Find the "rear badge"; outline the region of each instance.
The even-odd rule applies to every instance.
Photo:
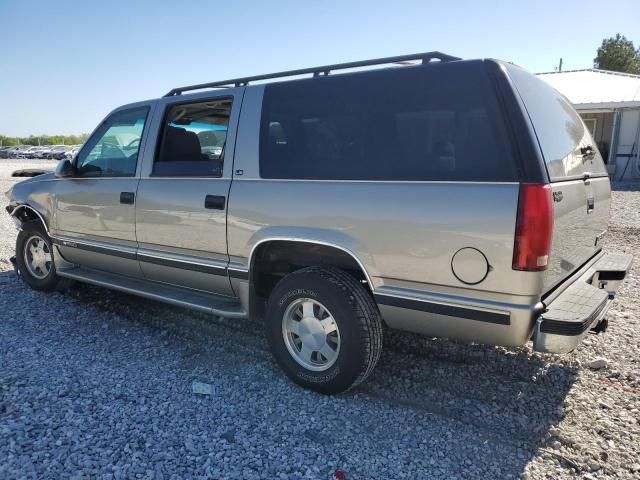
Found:
[[[562,191],[554,191],[553,194],[553,198],[554,202],[561,202],[563,199],[563,195]]]

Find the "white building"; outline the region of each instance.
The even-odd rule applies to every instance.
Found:
[[[538,75],[570,100],[589,128],[606,162],[609,173],[613,180],[640,180],[640,75],[627,74],[596,69],[586,69],[558,72],[542,73]]]

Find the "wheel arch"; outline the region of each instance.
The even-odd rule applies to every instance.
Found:
[[[293,271],[310,266],[328,265],[340,268],[351,273],[368,286],[369,290],[373,292],[374,286],[369,272],[364,263],[351,249],[333,242],[317,239],[289,237],[270,237],[261,239],[252,246],[248,259],[249,275],[249,306],[250,314],[263,317],[266,300],[280,278]]]
[[[25,203],[26,204],[19,204],[10,212],[10,216],[14,218],[21,225],[26,222],[36,221],[40,222],[43,226],[45,230],[46,234],[50,236],[48,225],[43,215],[36,209],[30,205]]]

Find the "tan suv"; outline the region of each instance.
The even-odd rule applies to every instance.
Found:
[[[535,350],[561,353],[573,350],[588,331],[606,326],[605,313],[630,265],[631,257],[603,252],[599,245],[609,217],[610,185],[602,159],[585,125],[567,100],[542,81],[518,67],[495,60],[463,60],[436,52],[328,66],[177,88],[161,98],[120,107],[106,117],[72,161],[62,160],[56,171],[14,185],[8,210],[19,226],[16,254],[17,271],[32,288],[52,291],[70,278],[227,317],[262,317],[275,359],[295,382],[322,393],[339,393],[363,381],[377,364],[382,346],[382,327],[493,344],[520,346],[532,339]]]

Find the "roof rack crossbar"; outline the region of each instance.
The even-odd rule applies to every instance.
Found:
[[[308,68],[292,70],[274,73],[199,84],[175,88],[168,92],[165,97],[176,96],[188,91],[198,90],[210,88],[224,88],[233,86],[237,87],[249,85],[249,82],[263,80],[311,74],[316,77],[329,75],[331,71],[378,65],[403,63],[413,61],[421,61],[423,65],[433,60],[438,60],[442,62],[460,60],[460,58],[436,51],[430,52],[374,59]]]

